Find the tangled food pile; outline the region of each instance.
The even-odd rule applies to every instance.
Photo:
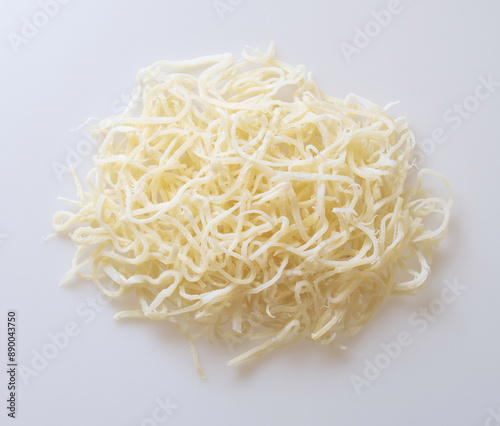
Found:
[[[411,166],[410,155],[415,141],[405,118],[393,119],[385,109],[352,94],[343,101],[323,94],[302,66],[295,67],[274,59],[274,45],[265,53],[253,50],[237,62],[228,54],[200,58],[191,61],[155,63],[139,73],[140,103],[128,107],[123,114],[103,120],[93,131],[100,142],[98,155],[87,179],[88,190],[84,191],[77,180],[77,212],[59,211],[54,218],[54,230],[69,234],[77,247],[73,266],[64,279],[74,275],[90,280],[105,294],[115,298],[134,290],[137,296],[138,309],[119,313],[116,317],[143,317],[176,321],[188,336],[196,329],[223,339],[261,340],[254,348],[231,360],[228,364],[237,364],[304,337],[325,343],[333,342],[338,331],[355,332],[365,324],[388,294],[416,294],[429,274],[430,253],[446,232],[451,203],[431,195],[421,187],[424,175],[440,176],[429,170],[420,170],[414,186],[405,185]],[[426,226],[427,215],[440,214],[440,225],[433,230]]]

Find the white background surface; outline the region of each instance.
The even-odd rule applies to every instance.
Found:
[[[0,159],[0,315],[5,325],[8,308],[18,310],[18,361],[27,367],[51,343],[50,335],[62,332],[73,321],[80,332],[35,375],[19,377],[17,420],[9,419],[2,407],[0,424],[58,426],[199,425],[499,425],[492,415],[500,410],[500,290],[498,271],[500,206],[498,200],[500,87],[495,88],[456,129],[442,118],[446,111],[474,94],[481,76],[500,82],[500,3],[496,1],[401,1],[402,11],[348,62],[341,51],[340,42],[353,43],[356,27],[362,28],[373,19],[369,12],[387,8],[387,1],[243,1],[219,18],[212,1],[70,1],[15,53],[8,33],[20,34],[26,19],[33,20],[42,7],[35,1],[4,2],[0,15],[1,154]],[[57,195],[74,197],[74,185],[68,173],[58,179],[53,169],[54,163],[64,163],[69,148],[75,149],[86,136],[82,131],[70,132],[89,116],[107,117],[123,104],[122,96],[130,95],[137,69],[161,59],[183,59],[228,51],[238,56],[246,44],[266,49],[270,40],[276,41],[279,58],[293,64],[304,63],[325,91],[341,98],[352,91],[382,105],[397,99],[402,102],[392,112],[407,115],[419,140],[430,137],[433,130],[441,127],[447,137],[424,162],[447,176],[457,194],[449,234],[434,257],[433,272],[423,292],[414,298],[390,298],[365,330],[357,336],[340,340],[350,347],[344,352],[305,341],[240,368],[227,368],[224,363],[232,356],[224,344],[198,343],[201,360],[209,379],[204,381],[196,374],[186,341],[163,323],[114,322],[111,315],[120,309],[117,305],[93,308],[85,305],[97,292],[89,282],[58,288],[57,283],[68,268],[74,251],[70,242],[58,238],[43,242],[41,237],[50,233],[52,213],[66,205],[56,200]],[[413,340],[359,396],[351,382],[351,375],[362,376],[367,360],[373,362],[382,351],[380,344],[392,342],[404,330]],[[446,279],[467,288],[422,332],[408,318],[437,299]],[[156,398],[178,405],[166,419],[155,423],[148,421],[157,406]],[[84,176],[91,164],[91,153],[75,166],[79,175]],[[6,325],[0,334],[1,360],[6,363]],[[6,396],[7,374],[0,374],[2,402]]]

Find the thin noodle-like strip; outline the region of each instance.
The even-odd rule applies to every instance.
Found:
[[[139,317],[175,321],[188,338],[196,365],[202,375],[190,330],[200,330],[228,340],[266,340],[228,362],[232,366],[304,337],[327,344],[335,341],[339,331],[354,333],[366,323],[389,294],[411,295],[420,291],[430,272],[431,251],[446,234],[451,204],[422,190],[422,178],[427,175],[442,180],[451,194],[450,186],[437,172],[421,170],[413,187],[405,185],[411,167],[410,156],[415,140],[404,118],[393,119],[384,108],[353,94],[342,100],[325,95],[302,66],[295,67],[275,59],[273,44],[266,53],[245,51],[241,60],[236,61],[228,54],[175,62],[161,61],[142,70],[138,76],[140,107],[129,106],[123,114],[106,119],[93,129],[95,137],[101,140],[98,157],[87,178],[88,190],[84,191],[74,172],[77,194],[73,212],[63,211],[54,216],[54,230],[69,234],[78,248],[71,269],[62,280],[76,276],[92,280],[103,293],[116,298],[134,289],[138,300],[138,308],[116,314],[114,318]],[[438,214],[442,223],[429,230],[425,217]],[[291,94],[288,102],[280,96],[281,89]]]

